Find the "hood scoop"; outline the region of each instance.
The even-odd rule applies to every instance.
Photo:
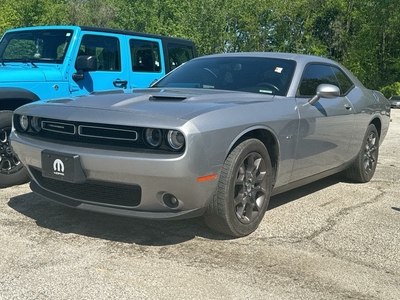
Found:
[[[149,97],[150,102],[151,101],[182,101],[186,99],[187,98],[186,96],[170,95],[153,95]]]

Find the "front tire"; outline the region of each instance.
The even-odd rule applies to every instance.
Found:
[[[3,188],[24,183],[29,182],[29,176],[27,171],[11,148],[10,143],[9,136],[11,131],[12,115],[12,111],[0,111],[0,188]]]
[[[379,149],[379,136],[378,132],[376,128],[373,124],[370,124],[367,129],[366,133],[363,140],[362,146],[358,154],[356,159],[350,168],[346,172],[347,178],[354,182],[362,183],[369,182],[372,178],[375,172],[378,159]]]
[[[221,233],[236,237],[240,237],[248,235],[257,229],[263,217],[268,206],[272,188],[272,169],[269,154],[263,143],[256,139],[249,139],[238,145],[230,154],[224,163],[220,176],[217,190],[204,216],[206,224],[212,229]]]

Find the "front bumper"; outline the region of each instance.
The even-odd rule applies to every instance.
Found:
[[[138,211],[130,209],[116,207],[104,206],[94,203],[88,203],[81,201],[69,198],[47,190],[43,188],[35,181],[31,181],[30,186],[31,190],[39,195],[44,197],[50,200],[64,205],[70,207],[94,212],[111,214],[113,215],[131,217],[147,219],[160,220],[175,220],[191,218],[197,217],[203,215],[206,210],[206,207],[196,209],[181,211],[152,212],[146,211]]]
[[[198,177],[218,173],[219,167],[209,167],[200,146],[189,155],[190,149],[183,154],[164,154],[160,155],[152,153],[134,152],[124,152],[96,149],[83,148],[40,141],[25,136],[21,137],[14,131],[12,137],[12,147],[22,162],[27,168],[32,178],[31,189],[36,193],[44,197],[68,206],[86,210],[124,216],[153,219],[178,219],[194,217],[203,214],[217,186],[217,179],[202,182],[198,182]],[[54,182],[43,180],[41,154],[43,150],[48,150],[63,153],[78,155],[82,169],[86,177],[84,183],[67,183],[52,179]],[[167,205],[163,195],[173,195],[179,202],[175,205]],[[128,193],[132,193],[132,201],[123,201],[123,197],[130,197]],[[102,193],[103,186],[111,187],[106,193]],[[86,188],[85,185],[91,185],[91,190]],[[86,198],[88,194],[93,194],[90,198]],[[101,192],[95,191],[97,186]]]

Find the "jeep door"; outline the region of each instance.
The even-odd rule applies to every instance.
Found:
[[[129,74],[128,63],[122,63],[128,61],[127,53],[124,49],[125,35],[111,34],[96,32],[85,32],[83,31],[80,45],[78,50],[77,57],[83,55],[96,57],[97,63],[97,70],[83,71],[83,78],[72,82],[70,89],[73,95],[77,95],[86,94],[95,91],[99,91],[119,89],[124,89],[129,87]],[[76,72],[81,72],[80,70],[76,70]]]
[[[159,79],[166,74],[162,44],[160,39],[155,39],[143,37],[128,37],[129,41],[130,64],[131,68],[130,73],[130,88],[140,88],[147,87],[154,81]]]
[[[132,69],[130,75],[130,88],[140,88],[146,86],[159,79],[167,73],[189,60],[193,58],[196,54],[195,47],[193,43],[186,41],[179,41],[175,39],[167,37],[161,37],[158,39],[142,37],[129,37],[129,47]]]

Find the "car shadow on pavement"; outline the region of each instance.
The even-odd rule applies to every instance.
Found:
[[[92,212],[69,208],[46,199],[31,192],[11,198],[8,203],[9,207],[22,214],[34,220],[38,226],[59,232],[68,234],[70,233],[102,239],[126,243],[153,246],[161,246],[181,243],[192,239],[198,236],[208,239],[223,240],[231,239],[231,238],[211,231],[206,225],[201,217],[192,219],[168,221],[152,220],[141,219],[117,216]]]
[[[196,236],[208,239],[219,240],[228,240],[234,238],[216,233],[209,229],[204,222],[202,217],[184,220],[166,221],[149,220],[116,216],[80,210],[66,207],[60,204],[55,203],[31,192],[11,198],[8,203],[9,207],[22,214],[34,220],[39,227],[45,228],[59,232],[68,234],[70,233],[118,242],[150,246],[160,246],[178,244],[195,238]],[[330,177],[302,187],[277,195],[272,198],[268,209],[273,209],[312,193],[340,182],[333,177]]]
[[[282,205],[286,204],[295,200],[314,193],[315,192],[319,191],[344,181],[342,180],[343,178],[339,175],[332,175],[332,176],[316,181],[298,188],[294,189],[288,191],[271,197],[268,209],[269,210],[276,208]]]

